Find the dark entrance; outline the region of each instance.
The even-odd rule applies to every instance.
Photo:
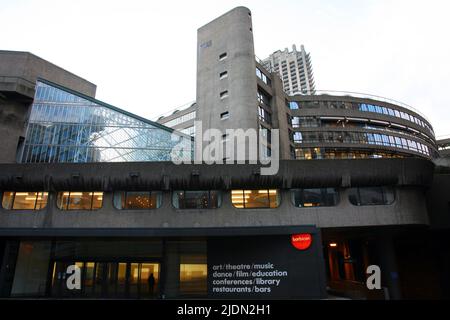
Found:
[[[161,263],[158,261],[131,261],[124,259],[119,259],[115,261],[94,261],[90,259],[84,261],[78,260],[53,261],[50,265],[50,280],[51,285],[50,290],[51,297],[78,298],[98,298],[151,299],[159,297],[159,291]],[[67,280],[70,274],[67,274],[67,268],[71,265],[75,265],[80,268],[81,274],[81,290],[69,290],[67,286]],[[148,279],[153,275],[154,281]]]

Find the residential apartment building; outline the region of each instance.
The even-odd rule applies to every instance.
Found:
[[[310,95],[315,93],[315,85],[312,66],[311,57],[310,53],[307,53],[303,45],[302,44],[299,52],[294,44],[291,52],[287,48],[283,51],[277,50],[261,62],[265,68],[278,74],[282,80],[284,90],[288,95],[306,94]]]

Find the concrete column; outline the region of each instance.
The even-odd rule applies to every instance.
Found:
[[[381,278],[382,286],[388,288],[389,295],[389,299],[393,300],[397,300],[401,299],[401,292],[399,274],[396,258],[396,256],[392,234],[386,233],[378,236],[377,240],[377,244],[380,261],[381,274]]]

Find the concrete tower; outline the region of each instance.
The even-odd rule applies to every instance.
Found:
[[[228,129],[239,129],[258,128],[258,119],[256,98],[257,82],[255,75],[255,58],[251,11],[246,7],[237,7],[198,29],[197,64],[197,90],[196,99],[198,106],[196,120],[202,121],[202,132],[210,128],[220,129],[223,134]]]

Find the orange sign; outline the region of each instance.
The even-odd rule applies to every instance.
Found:
[[[291,238],[291,242],[294,247],[299,250],[304,250],[308,249],[311,245],[312,241],[312,237],[311,234],[303,233],[305,234],[300,234],[292,235]]]

